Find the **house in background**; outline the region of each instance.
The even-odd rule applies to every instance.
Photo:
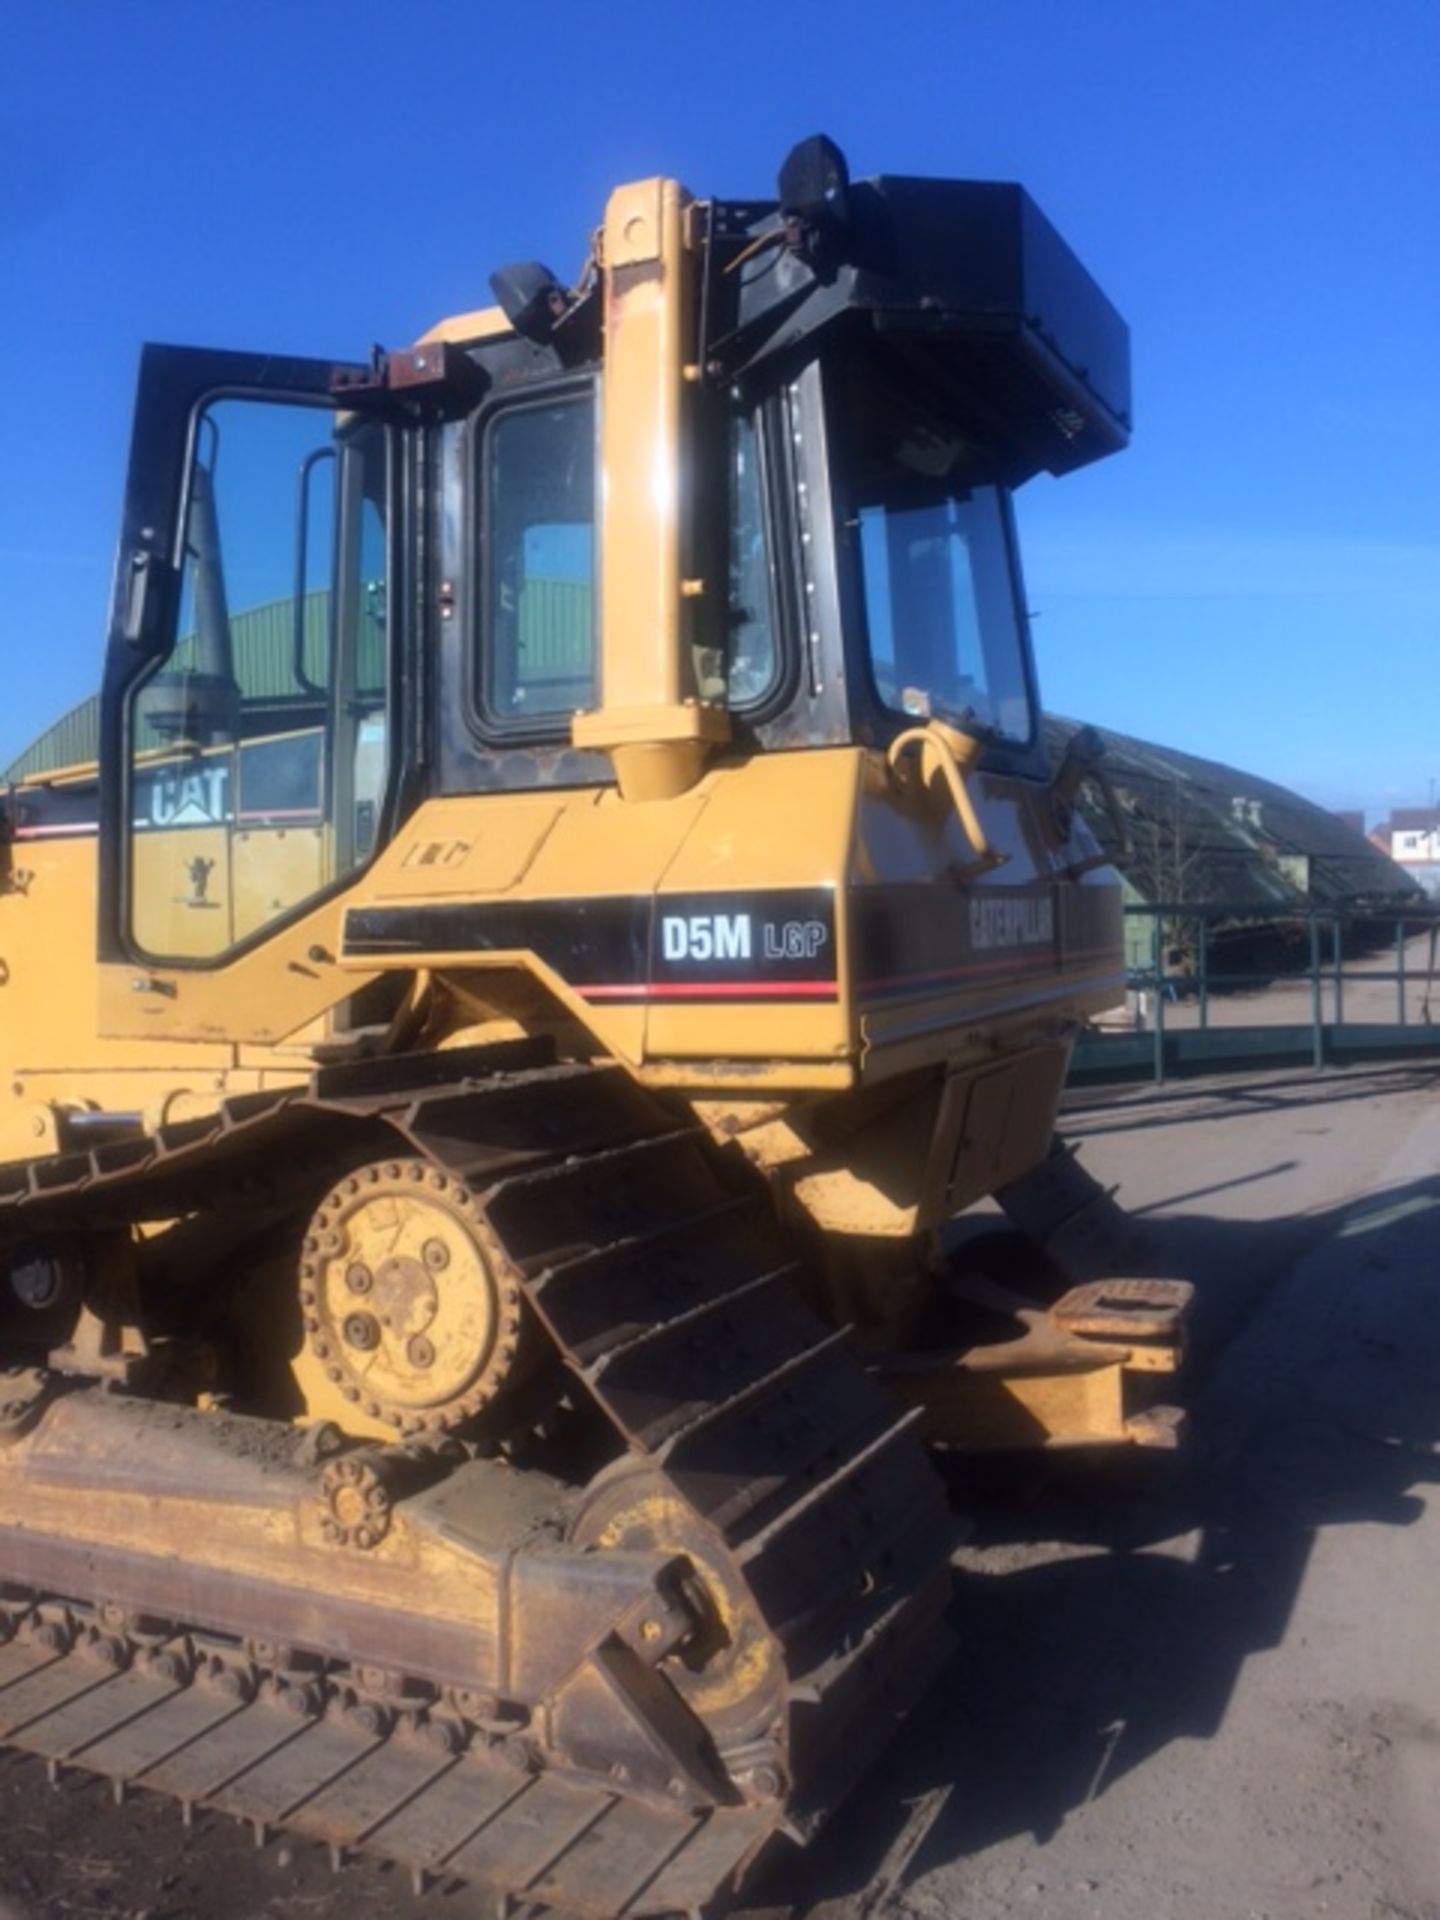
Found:
[[[1394,809],[1388,820],[1379,824],[1370,836],[1372,842],[1404,870],[1408,876],[1433,896],[1440,897],[1440,807]]]

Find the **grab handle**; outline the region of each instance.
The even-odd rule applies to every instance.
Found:
[[[898,783],[909,777],[902,770],[902,762],[912,751],[918,754],[921,782],[928,786],[938,768],[975,859],[967,871],[976,872],[991,869],[1005,863],[1009,856],[995,851],[990,845],[966,785],[961,753],[971,760],[979,752],[981,744],[933,720],[927,724],[905,730],[891,742],[886,754],[887,768]]]

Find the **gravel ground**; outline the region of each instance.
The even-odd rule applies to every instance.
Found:
[[[1440,1458],[1440,1329],[1434,1256],[1440,1189],[1440,1071],[1412,1067],[1101,1095],[1067,1113],[1065,1132],[1151,1231],[1153,1271],[1186,1274],[1201,1285],[1194,1358],[1185,1391],[1193,1428],[1183,1454],[1037,1460],[956,1479],[975,1531],[956,1561],[957,1658],[884,1764],[810,1853],[777,1863],[750,1889],[751,1915],[804,1914],[811,1920],[1009,1920],[1440,1920],[1440,1671],[1434,1623],[1440,1535],[1429,1496]],[[324,1920],[465,1916],[480,1910],[467,1894],[412,1898],[402,1876],[365,1866],[333,1879],[319,1850],[288,1843],[257,1850],[239,1827],[204,1816],[187,1832],[171,1809],[141,1796],[115,1810],[99,1785],[69,1776],[53,1791],[35,1762],[0,1758],[0,1919],[246,1920],[257,1914]]]

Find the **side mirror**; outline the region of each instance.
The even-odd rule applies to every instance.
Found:
[[[138,547],[128,555],[123,636],[126,643],[140,651],[161,652],[166,650],[164,641],[157,642],[160,575],[161,561],[152,550]]]
[[[535,261],[506,265],[489,276],[491,289],[510,324],[522,337],[542,345],[548,342],[557,325],[563,318],[569,303],[566,293],[550,270]]]
[[[1132,850],[1129,828],[1115,788],[1104,769],[1108,748],[1096,728],[1086,725],[1071,737],[1050,787],[1051,812],[1061,842],[1068,838],[1071,820],[1080,788],[1088,778],[1095,781],[1103,799],[1114,839],[1114,856],[1122,859],[1128,857]],[[1102,862],[1092,861],[1069,871],[1073,874]]]
[[[833,275],[835,267],[844,260],[844,246],[851,224],[850,178],[847,162],[838,145],[821,133],[804,140],[791,149],[778,173],[778,195],[787,245],[822,279]]]
[[[1052,797],[1057,807],[1072,811],[1080,786],[1093,774],[1106,756],[1107,750],[1103,739],[1095,728],[1087,725],[1079,729],[1070,739],[1052,783]]]

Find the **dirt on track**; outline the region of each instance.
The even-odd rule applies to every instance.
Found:
[[[958,1558],[954,1610],[962,1651],[885,1761],[809,1854],[776,1864],[748,1890],[751,1914],[805,1913],[813,1920],[1012,1920],[1440,1920],[1440,1527],[1430,1495],[1440,1455],[1440,1071],[1416,1066],[1093,1096],[1064,1122],[1087,1163],[1151,1229],[1154,1271],[1190,1276],[1202,1289],[1186,1398],[1193,1424],[1184,1454],[1054,1458],[955,1471],[956,1497],[976,1527]],[[245,1829],[205,1815],[187,1832],[173,1808],[138,1794],[117,1810],[100,1784],[69,1774],[52,1791],[38,1762],[0,1758],[0,1920],[57,1920],[63,1915],[181,1920],[381,1920],[481,1913],[476,1895],[438,1891],[417,1900],[402,1875],[361,1864],[334,1879],[320,1849],[282,1839],[259,1851]]]

